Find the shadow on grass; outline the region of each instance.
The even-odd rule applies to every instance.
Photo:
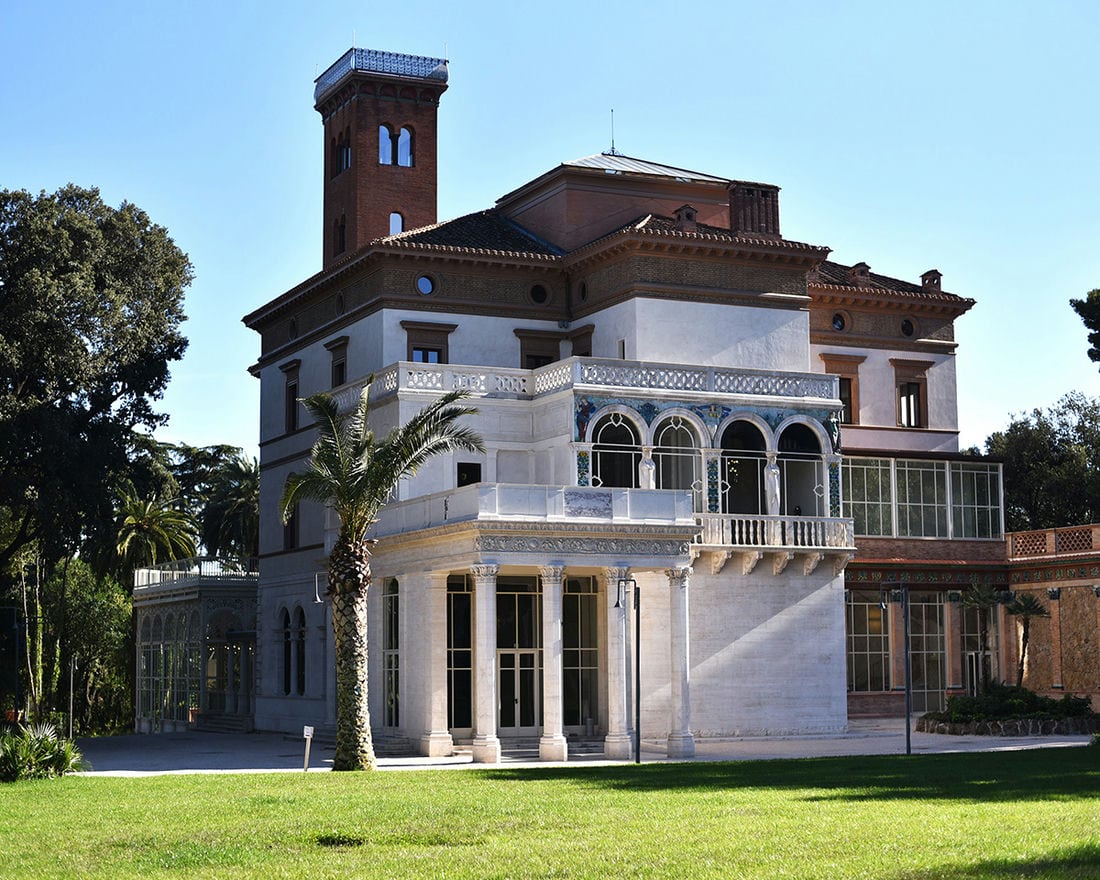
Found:
[[[986,753],[856,757],[769,761],[668,763],[601,767],[584,766],[483,771],[489,777],[520,782],[570,781],[578,786],[629,791],[712,790],[743,788],[782,790],[808,790],[807,800],[849,800],[962,799],[976,802],[1092,798],[1100,798],[1100,748],[1075,748]]]
[[[1011,878],[1049,878],[1053,880],[1094,880],[1100,876],[1100,844],[1087,843],[1053,852],[1037,858],[1005,859],[994,859],[963,867],[944,866],[924,872],[903,874],[905,880],[1007,880]]]

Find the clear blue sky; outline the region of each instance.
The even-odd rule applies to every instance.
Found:
[[[1088,2],[629,3],[327,2],[0,2],[0,187],[52,191],[67,182],[98,186],[109,204],[132,200],[168,229],[196,266],[187,301],[189,348],[161,405],[172,416],[162,438],[199,445],[226,442],[256,450],[259,384],[245,371],[258,355],[258,339],[240,323],[241,316],[320,269],[322,144],[320,118],[312,108],[313,79],[351,45],[450,58],[451,81],[440,110],[439,212],[441,220],[490,206],[497,197],[559,163],[609,147],[609,109],[615,108],[616,148],[631,155],[710,173],[779,184],[785,236],[831,247],[838,262],[868,261],[874,271],[915,281],[929,267],[942,270],[946,289],[979,302],[957,325],[962,445],[980,444],[1015,413],[1048,406],[1073,388],[1100,397],[1100,374],[1086,356],[1085,330],[1066,302],[1100,285],[1099,4]]]

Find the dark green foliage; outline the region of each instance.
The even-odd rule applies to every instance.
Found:
[[[1023,531],[1086,524],[1100,520],[1100,401],[1092,400],[1076,391],[1065,396],[1046,412],[1035,408],[1030,414],[1016,415],[1004,431],[994,433],[986,440],[986,453],[1004,461],[1004,482],[1006,531]]]
[[[169,382],[169,363],[182,357],[187,342],[179,331],[184,291],[193,276],[188,258],[142,210],[125,202],[116,209],[104,204],[97,190],[69,185],[53,194],[0,190],[0,432],[0,507],[6,510],[10,526],[0,533],[0,567],[4,567],[20,549],[34,542],[49,565],[77,549],[78,544],[112,516],[115,485],[131,472],[130,459],[136,426],[151,429],[165,421],[152,407]]]
[[[1069,302],[1089,331],[1088,340],[1090,346],[1087,353],[1090,359],[1094,362],[1100,361],[1100,289],[1093,289],[1087,293],[1084,300],[1072,299]]]
[[[1066,694],[1059,700],[1039,695],[1025,688],[1002,684],[993,684],[976,696],[957,695],[948,698],[945,712],[928,713],[935,720],[956,723],[964,723],[974,721],[1020,719],[1056,719],[1089,717],[1093,715],[1089,699]]]
[[[28,726],[20,725],[18,729],[0,734],[0,781],[12,782],[24,779],[53,778],[85,768],[80,751],[72,741],[60,736],[52,724],[40,723]]]

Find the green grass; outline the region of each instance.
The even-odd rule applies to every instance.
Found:
[[[0,785],[0,877],[73,877],[332,878],[356,877],[537,878],[668,877],[761,878],[964,878],[1100,878],[1100,748],[1065,748],[1022,752],[725,763],[341,774],[204,775],[139,778],[74,777]]]

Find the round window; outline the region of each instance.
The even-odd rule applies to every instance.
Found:
[[[913,336],[916,328],[914,322],[910,319],[907,318],[902,320],[901,325],[901,331],[904,336],[909,337]]]
[[[422,295],[431,295],[435,289],[435,282],[429,275],[421,275],[416,280],[416,287],[418,292]]]
[[[530,291],[530,299],[536,304],[540,305],[544,304],[549,300],[549,296],[548,292],[544,286],[540,284],[535,284]]]
[[[581,302],[586,302],[588,298],[588,290],[586,282],[581,282],[579,289],[579,298]]]
[[[832,316],[831,323],[833,329],[838,332],[845,330],[847,326],[847,320],[843,313],[837,312]]]
[[[296,318],[292,318],[289,323],[288,334],[290,339],[293,340],[297,338],[298,334],[298,326]]]

